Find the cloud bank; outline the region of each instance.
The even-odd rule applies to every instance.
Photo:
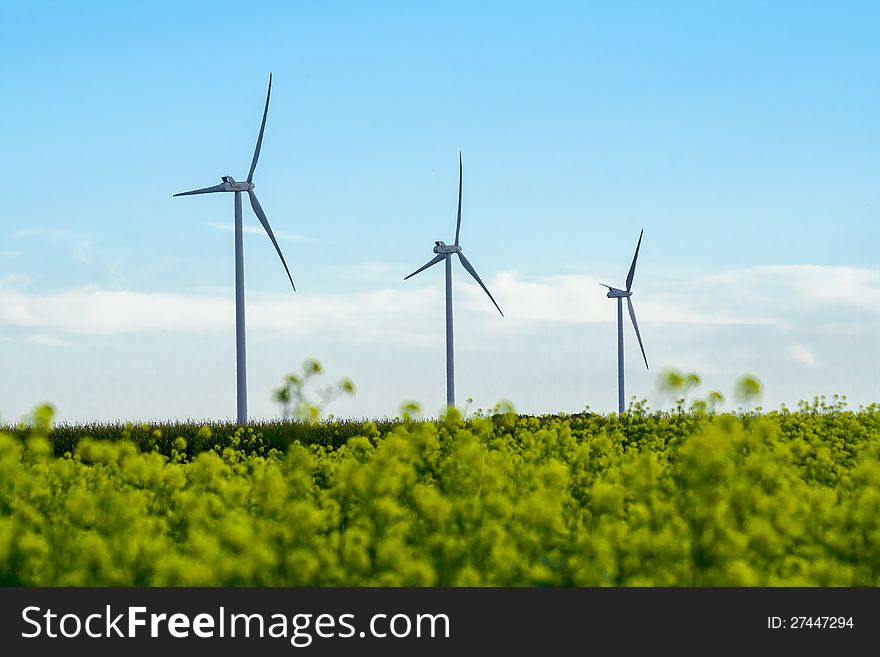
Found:
[[[775,326],[784,331],[806,321],[826,331],[853,330],[874,322],[880,314],[880,272],[861,268],[806,266],[758,267],[727,271],[678,281],[668,278],[640,287],[637,280],[633,299],[640,325]],[[233,325],[233,301],[230,295],[208,292],[196,294],[103,289],[91,286],[49,293],[29,293],[26,276],[11,274],[0,280],[0,325],[25,327],[45,332],[98,335],[156,332],[212,333],[229,331]],[[441,339],[443,298],[441,285],[409,286],[402,284],[365,292],[274,294],[251,293],[246,300],[248,329],[294,336],[329,334],[354,343],[398,343],[427,346]],[[605,296],[597,278],[587,275],[558,275],[527,278],[515,271],[501,272],[487,283],[506,314],[500,319],[480,288],[459,278],[455,290],[457,312],[475,316],[481,331],[491,334],[511,334],[539,331],[548,324],[577,325],[615,322],[614,304]],[[806,347],[797,345],[791,348],[791,358],[809,366],[816,362]]]

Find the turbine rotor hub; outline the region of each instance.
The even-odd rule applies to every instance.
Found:
[[[441,241],[436,241],[434,249],[433,247],[433,252],[439,254],[447,254],[458,253],[462,250],[460,245],[448,245]]]
[[[632,291],[621,290],[616,288],[609,288],[606,296],[609,298],[621,298],[628,297],[632,296]]]
[[[242,192],[246,192],[254,188],[254,184],[246,181],[240,182],[236,181],[232,176],[222,176],[222,180],[227,191]]]

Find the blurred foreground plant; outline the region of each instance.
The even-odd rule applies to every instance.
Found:
[[[746,407],[750,407],[760,399],[763,393],[763,388],[760,380],[751,375],[746,375],[741,377],[736,381],[734,391],[734,399],[739,403]]]
[[[286,375],[284,384],[273,392],[273,399],[282,405],[282,414],[285,420],[294,418],[311,422],[317,422],[324,408],[333,400],[343,394],[354,396],[356,388],[353,382],[347,377],[341,379],[334,384],[318,388],[314,393],[318,398],[314,400],[309,398],[306,388],[312,378],[323,373],[323,367],[317,359],[309,358],[302,363],[302,375],[290,374]]]

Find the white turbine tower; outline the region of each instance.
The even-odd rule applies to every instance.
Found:
[[[499,311],[504,316],[497,303],[471,264],[464,255],[460,243],[462,184],[462,164],[460,151],[460,175],[456,232],[454,245],[448,245],[441,241],[436,241],[433,250],[436,255],[433,259],[403,279],[405,280],[444,260],[445,262],[445,292],[446,326],[447,407],[455,405],[454,385],[453,318],[452,289],[452,254],[456,254],[463,266],[482,288]]]
[[[605,284],[600,284],[608,289],[607,298],[617,298],[618,359],[618,412],[623,413],[625,409],[624,366],[624,347],[622,302],[625,297],[629,313],[644,360],[647,370],[648,364],[631,298],[632,294],[632,286],[643,230],[641,230],[634,257],[626,281],[626,289],[622,290]]]
[[[180,196],[204,194],[219,192],[234,192],[235,272],[236,355],[237,411],[237,424],[245,424],[248,418],[247,411],[244,290],[243,249],[242,191],[247,193],[253,210],[269,237],[282,262],[294,291],[295,287],[289,269],[264,212],[253,190],[255,186],[253,182],[254,173],[260,153],[265,128],[271,90],[272,78],[270,73],[269,84],[260,130],[248,176],[245,182],[236,182],[232,176],[221,176],[222,183],[216,186],[175,194],[173,196]]]

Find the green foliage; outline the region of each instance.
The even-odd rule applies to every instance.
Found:
[[[273,400],[282,405],[282,414],[285,419],[294,418],[311,422],[317,422],[325,406],[341,394],[354,395],[356,390],[354,383],[348,378],[343,378],[335,384],[317,389],[318,401],[312,401],[309,397],[306,390],[309,380],[323,373],[323,367],[320,362],[310,357],[302,363],[302,375],[287,374],[284,385],[273,392]]]
[[[762,385],[760,381],[755,377],[750,375],[740,377],[736,382],[734,390],[734,397],[737,402],[747,406],[759,400],[763,392]]]
[[[407,424],[411,422],[422,413],[422,407],[418,402],[411,400],[402,403],[400,407],[400,412],[402,420]]]
[[[677,411],[682,412],[687,398],[690,392],[702,383],[702,379],[696,372],[684,373],[674,368],[666,368],[657,377],[657,386],[662,396],[676,401]],[[696,408],[704,410],[710,407],[712,401],[708,400],[699,400],[695,401]]]
[[[683,386],[685,381],[685,377],[679,370],[672,368],[666,368],[657,375],[657,384],[660,391],[666,394],[673,395],[677,394]]]
[[[710,411],[713,411],[719,407],[724,404],[724,396],[721,392],[717,390],[713,390],[708,393],[706,401],[707,402],[707,406]]]
[[[233,422],[164,422],[148,424],[117,423],[77,425],[65,424],[55,424],[47,437],[55,455],[61,456],[68,452],[74,453],[78,444],[88,438],[106,442],[129,441],[136,445],[139,451],[153,451],[167,456],[171,455],[174,440],[180,436],[186,440],[188,453],[194,454],[220,447],[232,446],[241,427]],[[345,444],[350,437],[363,434],[365,421],[349,419],[329,419],[318,423],[294,418],[290,420],[259,421],[250,423],[247,429],[252,429],[260,444],[283,451],[296,441],[304,445],[316,444],[331,447],[337,447]],[[32,430],[28,425],[0,428],[21,440],[25,440]],[[401,422],[394,419],[382,419],[373,421],[384,433]],[[237,448],[250,452],[251,447],[239,444]]]
[[[667,368],[660,373],[657,378],[658,386],[663,393],[672,396],[676,396],[680,395],[685,396],[693,389],[697,387],[702,383],[702,379],[697,373],[693,372],[685,374],[673,368]]]
[[[769,413],[651,412],[640,402],[621,415],[520,416],[506,403],[468,420],[453,408],[437,422],[415,422],[416,408],[405,407],[406,421],[350,423],[343,439],[339,423],[276,422],[277,435],[264,427],[162,425],[124,428],[113,440],[82,437],[60,454],[45,411],[28,427],[0,433],[0,583],[8,585],[446,586],[495,585],[805,585],[880,586],[880,405],[850,411],[842,398],[821,399]]]

